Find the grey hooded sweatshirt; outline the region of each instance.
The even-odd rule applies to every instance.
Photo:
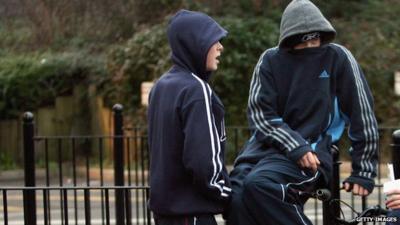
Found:
[[[284,154],[295,163],[306,153],[312,151],[316,153],[321,162],[319,170],[324,176],[326,183],[329,179],[332,168],[331,147],[337,143],[347,125],[349,129],[348,135],[352,145],[350,152],[352,159],[352,170],[351,175],[346,181],[363,186],[371,192],[374,186],[374,178],[376,174],[377,155],[379,139],[376,120],[373,109],[373,98],[363,73],[350,51],[341,45],[330,43],[334,38],[336,34],[335,30],[314,4],[307,0],[294,0],[288,6],[282,15],[281,30],[279,46],[266,50],[261,56],[255,68],[251,82],[248,105],[248,118],[250,126],[255,132],[242,153],[237,159],[236,164],[243,163],[256,163],[270,153]],[[311,32],[321,32],[322,46],[296,50],[291,47],[291,38]]]

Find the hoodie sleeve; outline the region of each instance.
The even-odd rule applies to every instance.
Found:
[[[352,169],[351,176],[344,181],[361,185],[371,193],[374,186],[374,181],[373,179],[376,175],[377,155],[378,151],[379,139],[377,124],[373,109],[373,99],[370,90],[360,67],[350,52],[342,46],[341,48],[345,54],[345,58],[342,72],[337,79],[339,107],[347,120],[349,127],[348,135],[351,142],[350,154],[352,158]]]
[[[203,98],[192,101],[183,108],[182,113],[182,120],[184,131],[185,141],[184,139],[183,163],[188,172],[192,174],[194,186],[202,193],[210,198],[218,200],[228,200],[231,192],[230,184],[227,172],[224,163],[224,157],[219,135],[216,126],[211,103],[211,90],[205,82],[199,81],[202,87],[201,94]]]
[[[266,56],[269,50],[267,50],[260,58],[254,70],[251,82],[248,104],[248,117],[250,125],[255,131],[255,135],[256,139],[271,146],[273,146],[285,152],[292,161],[297,162],[303,155],[312,150],[311,146],[309,144],[300,134],[289,127],[277,113],[277,108],[278,94],[275,88],[273,77],[272,77]]]

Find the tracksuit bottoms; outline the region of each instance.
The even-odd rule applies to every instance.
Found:
[[[321,176],[321,171],[314,172],[307,170],[303,170],[296,164],[288,159],[285,155],[273,151],[254,164],[241,162],[237,165],[231,173],[231,178],[233,194],[229,212],[227,218],[228,225],[308,225],[312,224],[303,212],[303,206],[308,197],[304,197],[301,192],[309,193],[314,191]]]

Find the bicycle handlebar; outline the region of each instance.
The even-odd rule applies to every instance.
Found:
[[[380,205],[376,205],[366,209],[362,212],[358,214],[355,218],[348,220],[337,218],[336,219],[340,224],[345,225],[355,225],[361,222],[367,222],[362,218],[367,217],[376,217],[384,215],[387,215],[388,211],[389,210],[383,209]]]
[[[361,222],[365,221],[365,218],[370,217],[378,217],[383,215],[387,215],[388,211],[380,206],[381,205],[376,205],[366,209],[360,213],[357,213],[357,216],[349,220],[342,219],[340,218],[336,218],[336,219],[339,224],[346,225],[355,225]],[[329,205],[336,201],[340,204],[341,200],[339,199],[331,199],[332,195],[329,189],[317,189],[315,192],[311,193],[311,196],[318,199],[318,200],[325,201],[329,201]]]

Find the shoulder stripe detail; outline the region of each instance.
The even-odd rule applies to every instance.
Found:
[[[211,182],[216,183],[217,183],[217,179],[219,174],[221,173],[223,166],[221,160],[221,152],[220,139],[216,125],[214,116],[212,116],[212,122],[214,130],[214,134],[216,135],[217,155],[216,153],[217,165],[217,172],[211,181]],[[212,108],[212,91],[208,83],[205,83],[206,87],[207,87],[209,96],[210,108]]]
[[[378,146],[377,140],[378,136],[375,128],[376,126],[376,120],[373,114],[373,110],[368,100],[367,96],[363,82],[361,78],[361,73],[358,65],[352,54],[345,47],[335,44],[337,46],[346,54],[347,58],[350,62],[357,88],[357,92],[359,97],[359,103],[361,111],[362,120],[364,129],[363,130],[366,142],[364,150],[362,155],[361,162],[361,169],[360,176],[371,178],[372,177],[372,173],[375,169],[371,161],[371,158],[375,150]]]
[[[298,147],[299,143],[288,133],[284,130],[280,128],[276,128],[271,125],[265,118],[261,108],[259,104],[258,99],[260,92],[261,88],[261,84],[259,72],[261,66],[265,55],[268,52],[276,49],[276,47],[271,49],[266,50],[261,56],[254,70],[253,75],[250,86],[249,101],[248,101],[250,116],[256,127],[259,130],[266,136],[269,136],[273,138],[283,145],[286,149],[290,151]]]
[[[221,193],[223,192],[223,188],[218,184],[215,181],[217,174],[218,167],[215,159],[217,155],[216,152],[215,141],[214,132],[213,134],[212,123],[212,118],[210,108],[211,108],[209,102],[210,104],[209,96],[207,93],[207,89],[204,81],[203,81],[194,74],[192,72],[192,76],[198,80],[203,90],[204,97],[207,115],[209,130],[210,138],[211,142],[212,154],[213,174],[209,184],[219,189]],[[215,139],[219,140],[219,138]]]

